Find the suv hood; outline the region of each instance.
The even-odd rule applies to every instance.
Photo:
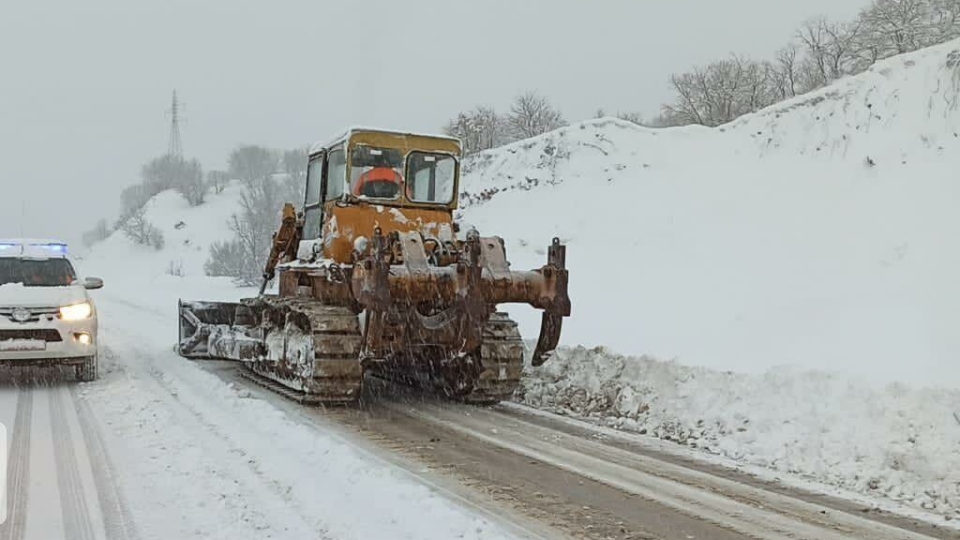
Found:
[[[25,287],[21,283],[0,285],[0,307],[44,307],[48,308],[64,306],[81,302],[87,299],[86,289],[79,285],[63,287]]]

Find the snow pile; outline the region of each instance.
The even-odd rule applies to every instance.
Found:
[[[960,516],[960,390],[915,389],[898,383],[877,388],[856,379],[837,374],[783,368],[756,375],[723,372],[640,357],[619,356],[601,348],[576,347],[560,349],[554,359],[540,368],[529,370],[517,397],[523,403],[545,410],[586,419],[608,427],[649,435],[752,465],[760,466],[860,493],[883,497],[954,518]]]
[[[464,219],[485,234],[504,235],[514,269],[542,266],[547,245],[554,235],[567,242],[573,315],[564,325],[565,344],[600,344],[625,353],[678,359],[685,364],[758,373],[785,364],[844,372],[881,381],[895,380],[948,385],[960,385],[960,336],[953,323],[960,319],[960,248],[953,235],[959,228],[960,172],[960,40],[882,62],[868,72],[717,129],[694,127],[653,131],[613,119],[590,121],[476,156],[469,161],[464,181]],[[527,309],[511,309],[526,336],[536,336],[540,318]]]

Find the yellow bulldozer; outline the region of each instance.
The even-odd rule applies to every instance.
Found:
[[[571,314],[564,246],[555,237],[548,247],[546,265],[531,271],[512,271],[501,237],[483,237],[474,229],[464,231],[454,219],[460,178],[461,144],[456,138],[356,128],[310,149],[304,199],[299,210],[287,203],[266,264],[259,296],[234,303],[179,301],[179,355],[189,358],[228,359],[243,362],[248,376],[304,403],[350,402],[359,399],[365,374],[423,388],[470,403],[489,404],[508,398],[519,384],[525,349],[517,324],[496,306],[506,303],[525,303],[543,311],[541,332],[531,360],[535,366],[547,361],[558,344],[563,318]],[[264,294],[268,283],[276,279],[278,294]]]

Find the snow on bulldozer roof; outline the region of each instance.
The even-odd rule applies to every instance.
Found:
[[[449,140],[456,141],[458,145],[461,144],[460,139],[442,134],[428,133],[420,133],[409,131],[394,130],[390,129],[365,126],[351,126],[340,132],[332,138],[325,141],[318,141],[310,147],[309,153],[312,154],[324,149],[329,148],[348,138],[355,132],[373,132],[404,136],[413,136]]]

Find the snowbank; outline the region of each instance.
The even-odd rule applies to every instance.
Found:
[[[716,129],[693,127],[651,131],[613,118],[590,121],[476,156],[467,165],[464,218],[485,233],[503,235],[515,269],[543,265],[546,245],[554,235],[567,242],[573,314],[564,327],[564,344],[605,345],[625,353],[678,359],[685,364],[758,373],[782,364],[845,372],[880,382],[909,381],[921,384],[960,385],[960,336],[953,323],[960,319],[960,246],[953,237],[959,229],[960,172],[960,40],[880,63],[868,72]],[[525,335],[536,335],[539,318],[528,310],[514,309]]]
[[[960,390],[915,389],[895,383],[879,389],[844,375],[792,369],[775,369],[758,376],[683,366],[679,363],[613,354],[604,348],[562,348],[554,359],[540,368],[529,368],[518,395],[519,402],[556,413],[583,418],[608,427],[652,436],[747,464],[764,467],[851,491],[885,498],[953,518],[960,517]]]

